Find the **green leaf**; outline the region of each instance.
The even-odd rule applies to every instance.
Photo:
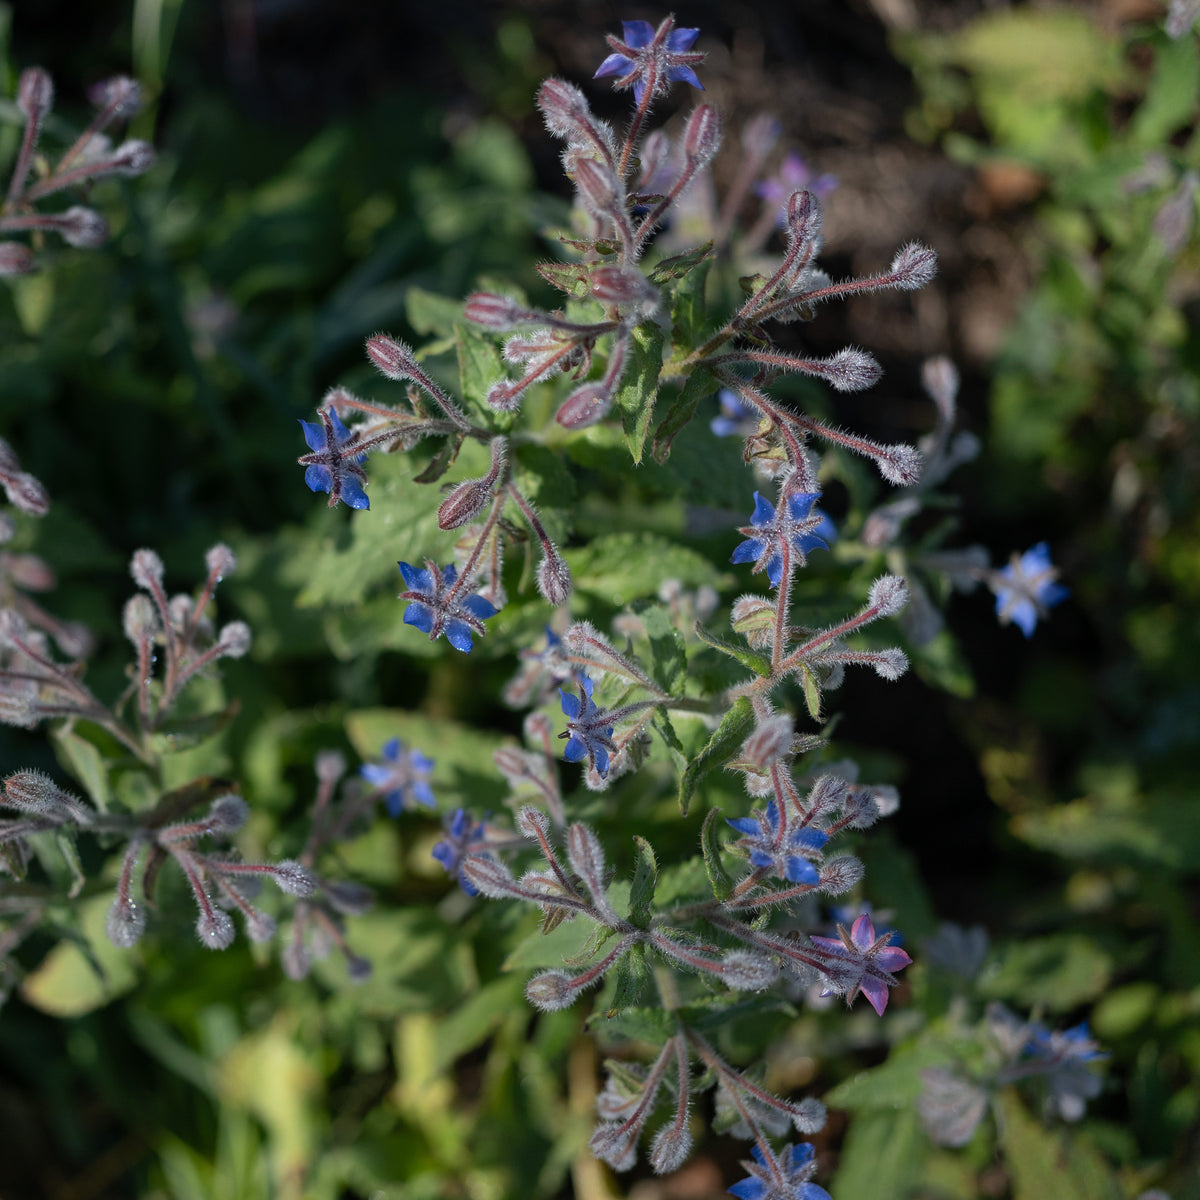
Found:
[[[607,1007],[606,1016],[613,1017],[620,1012],[637,1006],[646,1000],[651,974],[646,960],[645,947],[640,943],[632,946],[621,956],[614,968],[615,984],[610,1002]]]
[[[466,401],[474,403],[486,412],[491,413],[485,401],[490,387],[505,375],[499,351],[493,340],[469,325],[456,323],[454,327],[460,374],[460,385],[462,396]]]
[[[557,289],[576,299],[588,299],[591,295],[591,265],[579,263],[549,262],[537,264],[535,268],[540,276]]]
[[[97,746],[74,731],[71,725],[52,730],[51,736],[58,758],[63,765],[84,788],[93,805],[102,813],[108,810],[111,795],[108,780],[108,765]]]
[[[658,867],[654,852],[649,842],[640,836],[634,835],[635,853],[634,875],[631,890],[628,917],[631,923],[642,929],[648,928],[657,883]]]
[[[1091,939],[1081,934],[1061,934],[1037,938],[1027,938],[1005,947],[998,963],[979,983],[980,992],[988,998],[1005,1000],[1026,1008],[1041,1006],[1053,1012],[1066,1012],[1096,999],[1107,989],[1113,973],[1112,957]]]
[[[595,1013],[588,1019],[588,1026],[608,1035],[616,1035],[660,1045],[676,1032],[676,1015],[659,1008],[627,1008],[613,1015],[605,1013]]]
[[[636,608],[635,612],[643,624],[650,642],[651,677],[669,694],[676,695],[680,693],[686,680],[687,672],[686,647],[669,611],[660,604],[650,604]]]
[[[674,279],[681,279],[689,275],[702,263],[706,260],[714,247],[711,240],[703,245],[659,261],[654,265],[649,274],[650,281],[657,285],[662,285]]]
[[[635,464],[641,464],[646,437],[653,413],[662,366],[663,332],[654,322],[646,321],[632,329],[629,359],[615,397],[615,405],[622,415],[622,426]]]
[[[821,710],[821,703],[822,699],[819,682],[815,673],[805,664],[801,664],[798,676],[801,682],[804,697],[807,710],[811,718],[818,723],[822,723]]]
[[[831,1189],[834,1200],[860,1200],[863,1196],[876,1200],[908,1200],[914,1193],[929,1146],[913,1107],[894,1111],[873,1111],[860,1115],[850,1124]]]
[[[699,344],[707,315],[705,288],[709,265],[705,264],[680,282],[675,289],[672,306],[672,340],[677,353],[681,350],[689,351]]]
[[[878,1110],[894,1110],[913,1109],[923,1087],[921,1073],[929,1067],[946,1065],[950,1060],[946,1051],[932,1044],[919,1044],[911,1049],[895,1049],[881,1065],[859,1072],[837,1085],[826,1095],[825,1100],[831,1107],[851,1110],[857,1113]]]
[[[1193,121],[1200,101],[1200,61],[1193,36],[1186,36],[1177,40],[1162,39],[1158,45],[1155,66],[1144,100],[1133,115],[1129,125],[1130,138],[1139,146],[1158,147],[1163,146],[1179,128]]]
[[[656,596],[663,582],[669,579],[677,580],[686,587],[696,587],[706,583],[719,587],[724,577],[708,559],[668,538],[649,532],[604,534],[593,539],[587,546],[565,552],[576,591],[593,596],[606,604],[620,607],[637,598]]]
[[[711,372],[702,367],[692,372],[655,431],[652,453],[658,463],[664,463],[669,456],[672,444],[676,436],[693,418],[700,401],[717,391],[717,383]]]
[[[721,766],[734,756],[748,735],[754,723],[753,709],[748,698],[741,696],[727,712],[706,745],[688,766],[680,782],[678,797],[681,814],[686,816],[690,807],[691,800],[702,778],[711,771]]]
[[[439,1075],[456,1060],[483,1043],[516,1006],[524,1005],[524,982],[520,976],[505,975],[488,983],[451,1013],[436,1022],[434,1069]]]
[[[431,484],[441,478],[455,461],[463,444],[463,436],[449,436],[442,440],[441,444],[422,471],[413,477],[413,482],[417,484]]]
[[[448,338],[455,336],[455,326],[462,321],[463,300],[438,295],[418,287],[411,287],[406,297],[406,313],[408,322],[417,333]]]
[[[721,809],[713,807],[706,815],[701,832],[701,841],[705,870],[715,898],[719,901],[725,900],[732,892],[735,885],[724,866],[722,858],[722,845],[717,835],[722,826]]]
[[[1059,1200],[1119,1200],[1126,1193],[1101,1156],[1085,1139],[1084,1134],[1061,1127],[1048,1129],[1027,1111],[1013,1088],[1005,1090],[1000,1097],[1003,1116],[999,1131],[1005,1163],[1013,1182],[1013,1200],[1045,1200],[1049,1196]]]
[[[770,661],[763,655],[746,647],[725,640],[710,633],[698,622],[695,628],[696,636],[705,644],[737,661],[760,676],[767,676],[771,673]]]

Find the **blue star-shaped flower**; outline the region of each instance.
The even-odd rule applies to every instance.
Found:
[[[568,719],[567,730],[558,736],[569,739],[563,755],[567,762],[578,762],[586,759],[602,778],[607,774],[610,754],[617,750],[612,740],[613,725],[607,721],[607,710],[597,708],[592,701],[593,681],[585,676],[580,681],[580,695],[559,689],[562,712]]]
[[[623,40],[610,35],[606,39],[614,52],[605,58],[594,77],[619,76],[614,86],[621,88],[632,86],[636,103],[640,106],[650,77],[654,77],[655,94],[665,94],[671,82],[685,82],[698,89],[705,90],[691,66],[704,60],[704,53],[690,52],[700,30],[695,28],[674,29],[673,17],[667,17],[656,30],[645,20],[623,21]]]
[[[836,530],[827,515],[813,506],[821,493],[792,493],[780,511],[759,493],[754,492],[755,508],[749,525],[738,530],[748,538],[735,548],[730,560],[733,564],[753,562],[755,572],[765,569],[772,586],[778,586],[782,576],[782,555],[780,544],[784,539],[789,543],[800,565],[804,564],[808,551],[818,548],[828,549],[828,541],[836,538]]]
[[[819,879],[817,869],[802,852],[821,850],[829,839],[825,832],[809,827],[801,826],[785,831],[781,830],[780,811],[777,800],[771,799],[764,813],[756,811],[751,817],[728,819],[726,823],[743,835],[738,844],[748,849],[751,863],[756,868],[770,870],[773,875],[796,884],[816,885]]]
[[[478,894],[478,890],[463,873],[462,868],[466,858],[485,843],[486,825],[476,820],[461,807],[454,812],[446,828],[446,836],[433,847],[432,855],[449,874],[456,877],[459,885],[466,894],[473,896]]]
[[[414,802],[427,807],[435,807],[436,801],[429,784],[429,773],[434,767],[434,761],[418,751],[405,749],[399,738],[391,738],[382,747],[381,762],[364,763],[360,768],[360,774],[382,798],[390,815],[396,817]]]
[[[802,1143],[797,1146],[789,1145],[773,1157],[775,1163],[769,1164],[758,1143],[753,1147],[751,1160],[743,1160],[742,1164],[749,1172],[749,1176],[731,1186],[727,1191],[742,1200],[831,1200],[828,1192],[823,1188],[808,1181],[816,1169],[814,1147],[808,1143]]]
[[[989,585],[996,594],[996,613],[1002,624],[1015,623],[1027,638],[1032,636],[1038,619],[1048,615],[1048,610],[1062,601],[1069,595],[1069,589],[1055,582],[1060,572],[1051,564],[1047,542],[1040,542],[1022,555],[1013,554],[1008,565],[991,575]]]
[[[456,587],[457,571],[453,564],[441,569],[427,560],[424,570],[403,562],[397,564],[408,587],[398,598],[409,601],[402,621],[429,634],[431,642],[443,633],[454,648],[465,653],[473,649],[473,635],[484,633],[482,622],[496,614],[497,608],[478,593],[462,596]]]
[[[363,488],[367,478],[361,466],[367,453],[355,451],[360,433],[348,429],[334,409],[323,408],[317,411],[321,423],[300,420],[306,443],[312,452],[299,458],[298,463],[306,466],[305,483],[313,492],[329,492],[329,506],[335,506],[340,499],[353,509],[369,509],[369,500]]]

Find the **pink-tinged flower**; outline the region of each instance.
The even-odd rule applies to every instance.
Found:
[[[701,63],[707,55],[690,51],[700,31],[695,28],[674,29],[674,17],[668,16],[656,30],[648,22],[641,20],[623,22],[623,40],[610,35],[606,39],[613,51],[602,63],[593,78],[618,76],[613,85],[618,88],[633,87],[635,103],[640,106],[648,85],[653,88],[653,95],[665,95],[671,82],[685,82],[702,91],[703,87],[692,66]]]
[[[782,228],[787,222],[788,201],[793,193],[806,190],[814,193],[819,197],[823,197],[838,187],[838,178],[831,174],[814,175],[803,157],[797,153],[791,151],[784,158],[777,172],[756,185],[755,191],[760,198],[779,207],[778,223]]]
[[[889,988],[898,984],[894,974],[911,963],[912,959],[904,950],[891,944],[895,932],[889,931],[877,937],[871,918],[864,914],[855,921],[850,931],[839,925],[839,938],[811,936],[810,941],[823,959],[821,968],[827,979],[827,986],[824,995],[845,994],[850,1004],[860,991],[880,1016],[888,1004]]]

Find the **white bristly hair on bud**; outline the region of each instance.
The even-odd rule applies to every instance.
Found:
[[[109,234],[109,226],[105,219],[93,209],[77,205],[56,216],[52,226],[68,244],[76,248],[90,249],[99,247],[107,241]]]
[[[243,798],[233,793],[229,793],[213,800],[208,817],[209,827],[212,832],[233,832],[243,826],[249,814],[248,806]]]
[[[11,645],[20,640],[24,640],[28,633],[28,627],[26,621],[14,608],[0,609],[0,646]]]
[[[35,258],[31,249],[23,243],[12,241],[0,242],[0,276],[14,276],[27,274],[33,270],[35,265]]]
[[[842,392],[848,392],[864,390],[872,386],[882,377],[883,371],[876,359],[867,351],[854,347],[847,347],[825,360],[825,376],[835,389]]]
[[[525,838],[536,839],[539,833],[543,836],[548,836],[550,828],[549,818],[543,811],[531,805],[525,805],[519,810],[517,822],[518,829]]]
[[[536,975],[528,981],[525,991],[526,997],[533,1006],[544,1012],[552,1012],[567,1008],[578,998],[580,989],[573,987],[573,978],[564,972],[555,970],[547,970]]]
[[[937,254],[933,249],[917,242],[912,242],[901,248],[895,256],[889,272],[893,276],[892,285],[902,290],[915,290],[924,286],[935,277],[937,269]]]
[[[231,574],[236,568],[237,562],[236,556],[229,547],[222,543],[217,543],[206,552],[205,563],[208,571],[219,579]]]
[[[274,918],[257,910],[253,910],[245,914],[245,927],[247,936],[251,942],[262,944],[271,940],[275,935],[277,926]]]
[[[314,762],[314,771],[319,781],[328,784],[336,783],[346,771],[347,765],[345,757],[341,752],[334,750],[321,750],[316,756]]]
[[[923,457],[917,449],[906,444],[894,444],[882,448],[876,459],[880,472],[886,481],[898,486],[912,486],[919,481],[924,462]]]
[[[556,413],[556,421],[566,429],[575,430],[590,427],[604,418],[611,408],[613,401],[611,390],[602,380],[585,384],[578,388],[565,400]]]
[[[553,553],[547,553],[540,562],[537,573],[537,586],[540,593],[547,602],[556,607],[562,605],[570,598],[572,591],[572,578],[566,562],[557,552],[553,546],[548,546]]]
[[[51,77],[42,67],[31,67],[23,71],[19,79],[16,97],[16,104],[19,110],[35,127],[39,127],[52,106],[54,97],[54,87]]]
[[[764,955],[747,950],[732,950],[726,954],[723,960],[722,978],[726,985],[736,990],[758,992],[764,990],[776,981],[779,974],[779,968],[772,960]]]
[[[143,548],[134,552],[130,565],[130,573],[136,585],[149,591],[161,586],[164,574],[164,565],[159,555],[151,549]]]
[[[909,661],[905,653],[898,648],[890,648],[881,652],[873,659],[872,664],[878,675],[887,681],[894,681],[900,678],[908,669]]]
[[[221,655],[225,657],[239,658],[243,656],[249,651],[252,638],[251,630],[245,622],[239,621],[234,621],[225,625],[220,631],[218,641]]]
[[[797,1132],[808,1135],[816,1134],[822,1130],[827,1122],[827,1113],[826,1106],[818,1099],[809,1097],[799,1102],[794,1108],[792,1120]]]
[[[303,898],[311,896],[316,889],[316,882],[308,868],[294,860],[284,860],[274,865],[271,872],[272,877],[279,889],[287,894]]]
[[[845,779],[835,774],[827,774],[817,780],[808,794],[806,807],[814,816],[839,808],[843,804],[848,784]]]
[[[128,177],[135,177],[144,173],[154,164],[156,157],[154,147],[148,142],[138,139],[131,139],[119,145],[111,161],[111,167],[116,174]]]
[[[878,609],[881,617],[894,615],[903,609],[909,600],[909,590],[906,582],[902,577],[894,575],[885,575],[874,581],[870,588],[868,602],[870,606]]]
[[[668,1174],[678,1169],[684,1162],[692,1150],[692,1139],[686,1124],[678,1126],[673,1122],[660,1129],[653,1139],[648,1157],[652,1169],[658,1174]]]
[[[118,897],[109,908],[106,920],[106,928],[107,936],[114,946],[123,949],[129,949],[140,940],[145,928],[145,912],[143,907],[137,904],[129,897],[122,898]]]
[[[223,950],[231,945],[235,936],[235,928],[229,915],[220,909],[212,909],[207,912],[201,912],[196,925],[196,932],[202,944],[211,950]]]
[[[619,1172],[628,1170],[636,1163],[636,1145],[640,1124],[630,1129],[616,1123],[602,1123],[596,1127],[589,1143],[593,1155]]]
[[[290,941],[281,953],[281,964],[286,975],[294,981],[300,981],[306,978],[312,968],[312,956],[302,942]]]
[[[844,855],[826,861],[821,867],[818,885],[818,891],[828,895],[841,895],[852,889],[860,883],[865,873],[865,868],[861,860],[851,855]]]

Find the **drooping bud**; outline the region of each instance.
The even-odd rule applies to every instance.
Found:
[[[23,71],[19,79],[16,100],[17,107],[31,124],[39,128],[52,107],[54,98],[54,87],[50,74],[41,67],[32,67]]]
[[[900,678],[908,669],[908,659],[905,653],[898,648],[891,648],[878,653],[872,660],[872,665],[878,674],[885,680],[894,681]]]
[[[527,984],[525,994],[529,1002],[541,1011],[548,1012],[557,1011],[568,1007],[579,997],[579,989],[572,986],[573,980],[571,976],[562,971],[548,970],[532,977]]]
[[[826,1106],[818,1099],[810,1097],[798,1102],[792,1115],[793,1123],[797,1131],[803,1134],[811,1135],[819,1132],[824,1128],[827,1121],[827,1113]]]
[[[410,378],[417,365],[412,349],[405,344],[380,333],[367,339],[365,346],[368,357],[377,369],[387,378],[398,381]]]
[[[221,628],[218,638],[218,645],[221,656],[235,658],[239,658],[245,655],[250,648],[252,639],[251,629],[244,621],[232,621]]]
[[[550,824],[548,816],[541,810],[531,805],[525,805],[519,810],[517,822],[518,828],[524,837],[536,841],[540,835],[545,838],[549,834]],[[497,757],[501,751],[496,751]]]
[[[612,169],[593,158],[581,157],[576,161],[575,182],[580,198],[585,208],[594,215],[611,217],[619,211],[620,195],[618,182]]]
[[[25,640],[28,635],[28,626],[24,618],[14,608],[0,609],[0,646],[11,646],[16,647],[16,643]]]
[[[222,543],[218,543],[209,549],[205,556],[205,564],[209,573],[215,576],[218,581],[230,574],[236,569],[237,563],[236,557],[229,547]]]
[[[915,290],[924,286],[934,278],[937,268],[937,256],[934,249],[913,241],[900,249],[894,258],[890,270],[890,284],[902,290]]]
[[[120,145],[110,161],[110,168],[116,174],[127,177],[134,177],[142,174],[152,166],[156,158],[155,148],[149,143],[139,139],[130,139]]]
[[[914,447],[904,444],[895,444],[883,447],[875,458],[881,474],[886,481],[898,486],[913,486],[919,481],[924,464],[923,456]]]
[[[272,877],[279,889],[287,894],[303,898],[312,895],[316,889],[316,882],[308,868],[293,860],[284,860],[274,865],[271,872]]]
[[[585,384],[575,390],[560,407],[556,414],[556,421],[566,429],[575,430],[586,428],[597,423],[607,415],[612,405],[612,397],[610,389],[601,380],[593,383]]]
[[[209,831],[213,833],[232,833],[243,826],[249,814],[249,809],[243,797],[230,793],[213,800],[208,816]]]
[[[592,115],[587,101],[580,89],[562,79],[548,78],[541,84],[536,97],[536,103],[550,132],[559,137],[568,137],[582,125],[591,120]]]
[[[106,931],[109,939],[117,948],[129,949],[140,940],[145,928],[145,914],[144,907],[136,903],[129,895],[117,897],[109,909],[106,919]]]
[[[484,477],[466,480],[455,486],[438,507],[438,522],[441,529],[457,528],[475,519],[490,500],[503,473],[506,463],[508,440],[501,436],[492,439],[490,446],[491,462],[489,471]]]
[[[767,956],[747,950],[732,950],[726,954],[723,960],[722,978],[729,987],[742,991],[761,992],[775,982],[779,974],[779,967]]]
[[[869,352],[853,347],[848,347],[824,360],[822,374],[836,390],[843,392],[859,391],[871,387],[881,378],[883,371],[876,359]]]
[[[537,573],[537,586],[540,593],[547,602],[556,607],[566,603],[572,592],[572,581],[570,571],[565,561],[552,544],[547,543],[547,552],[540,562]]]
[[[612,1123],[601,1123],[595,1130],[589,1144],[591,1151],[595,1157],[607,1163],[616,1171],[627,1171],[636,1163],[636,1146],[640,1123],[631,1129],[622,1124]]]
[[[251,942],[260,944],[271,940],[275,935],[277,926],[274,918],[255,909],[245,913],[245,931]]]
[[[202,944],[211,950],[223,950],[231,945],[235,936],[235,928],[229,915],[220,909],[211,908],[201,912],[196,925],[196,932]]]
[[[161,588],[164,575],[164,565],[159,555],[153,549],[143,548],[134,552],[130,565],[130,573],[136,585],[148,591],[153,591]]]
[[[141,88],[138,82],[128,77],[118,76],[99,82],[89,89],[89,99],[98,107],[111,109],[111,119],[116,120],[126,119],[136,114],[141,108]]]
[[[327,785],[335,784],[345,772],[347,767],[345,756],[336,750],[321,750],[316,756],[314,762],[314,770],[317,777],[320,782]]]
[[[32,271],[35,265],[35,260],[32,250],[23,243],[11,241],[0,242],[0,276],[13,276],[26,274]]]
[[[742,758],[760,769],[766,769],[778,762],[790,753],[795,726],[789,713],[779,713],[763,719],[742,747]]]
[[[286,975],[294,981],[300,981],[306,978],[312,969],[312,957],[302,941],[291,940],[281,953],[281,964]]]
[[[706,104],[701,104],[693,110],[686,125],[682,143],[684,155],[695,168],[705,166],[716,154],[720,145],[722,134],[722,122],[715,108]]]
[[[604,890],[604,879],[605,861],[603,849],[595,833],[588,827],[580,823],[573,823],[568,828],[567,851],[569,860],[573,869],[585,882],[595,901],[599,901]]]
[[[659,292],[641,272],[617,267],[599,267],[592,271],[590,277],[592,296],[603,303],[621,304],[626,303],[644,304],[659,301]]]
[[[77,800],[68,797],[49,776],[35,770],[23,770],[10,775],[3,781],[4,794],[0,799],[0,803],[34,816],[49,817],[64,820],[74,811],[82,807]]]
[[[649,1161],[652,1168],[657,1174],[668,1174],[678,1169],[684,1162],[692,1150],[692,1138],[685,1122],[678,1126],[673,1122],[659,1130],[652,1142],[649,1154]]]
[[[90,249],[99,247],[107,241],[109,234],[108,224],[98,212],[84,206],[73,206],[54,217],[51,227],[57,231],[68,244],[76,248]]]
[[[151,600],[143,593],[136,593],[125,604],[122,616],[123,629],[126,636],[136,647],[140,647],[156,635],[159,625],[157,612]]]
[[[859,859],[851,855],[844,855],[827,861],[821,866],[818,886],[818,890],[828,895],[839,895],[851,890],[860,883],[865,873],[864,865]]]
[[[885,575],[874,581],[870,588],[868,602],[872,608],[878,608],[880,617],[894,615],[903,609],[909,598],[909,592],[906,581],[901,576]]]
[[[484,328],[498,332],[508,331],[523,321],[530,319],[534,316],[513,298],[490,293],[476,292],[468,296],[464,309],[464,315],[467,320]]]
[[[813,816],[830,812],[841,807],[844,803],[848,785],[845,779],[837,775],[828,774],[819,778],[808,793],[806,811]]]
[[[10,503],[20,510],[34,516],[44,516],[49,511],[50,503],[49,494],[39,480],[29,472],[19,472],[15,475],[5,478],[3,482],[6,496]]]

